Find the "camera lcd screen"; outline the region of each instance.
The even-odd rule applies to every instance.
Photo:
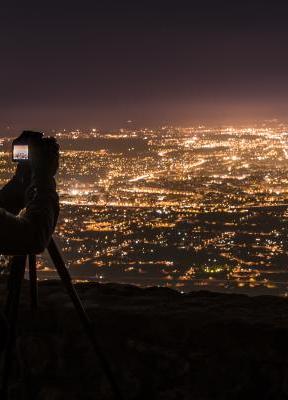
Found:
[[[13,150],[13,160],[15,161],[28,160],[29,155],[28,152],[28,145],[14,145]]]

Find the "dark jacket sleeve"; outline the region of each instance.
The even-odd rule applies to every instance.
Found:
[[[34,193],[24,210],[17,216],[2,208],[0,210],[0,253],[5,254],[36,254],[44,251],[47,246],[54,231],[59,212],[59,199],[56,190],[55,184],[48,187],[42,187],[34,188]]]
[[[0,191],[0,208],[3,208],[7,211],[13,214],[18,214],[20,210],[24,207],[25,197],[25,188],[23,184],[15,175]]]

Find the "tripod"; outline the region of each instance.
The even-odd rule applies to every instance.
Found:
[[[93,326],[91,321],[87,315],[80,299],[74,287],[68,270],[57,246],[52,237],[47,249],[57,272],[77,312],[84,330],[100,362],[102,368],[109,382],[114,395],[115,399],[119,400],[123,400],[123,398],[108,362],[95,336]],[[21,285],[24,279],[27,255],[13,256],[10,266],[10,272],[8,280],[8,293],[6,301],[5,311],[8,321],[10,329],[8,342],[6,348],[4,363],[2,389],[2,395],[1,399],[8,399],[9,380],[12,364],[12,353],[16,337],[16,333],[18,310],[20,297]],[[36,255],[29,255],[29,269],[30,287],[31,305],[32,313],[36,311],[38,304],[38,289],[37,282],[36,259]]]

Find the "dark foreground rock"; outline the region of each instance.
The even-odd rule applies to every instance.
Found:
[[[161,288],[140,289],[134,286],[111,284],[81,283],[76,286],[92,320],[103,350],[110,362],[125,399],[198,400],[224,399],[288,399],[288,300],[270,296],[253,297],[205,292],[195,292],[188,294],[181,294],[173,290]],[[29,294],[27,282],[24,286],[19,313],[19,334],[15,350],[14,377],[10,387],[11,399],[63,400],[113,399],[111,392],[98,361],[83,331],[71,302],[58,281],[40,282],[39,292],[40,306],[37,315],[32,317],[29,306]],[[5,292],[3,283],[0,287],[0,295],[3,302]]]

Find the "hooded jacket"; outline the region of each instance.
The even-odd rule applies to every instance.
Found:
[[[39,185],[28,188],[29,195],[27,200],[27,189],[16,174],[0,191],[0,253],[10,255],[31,254],[35,254],[43,252],[47,246],[54,231],[57,221],[59,213],[59,198],[57,193],[55,180]]]

